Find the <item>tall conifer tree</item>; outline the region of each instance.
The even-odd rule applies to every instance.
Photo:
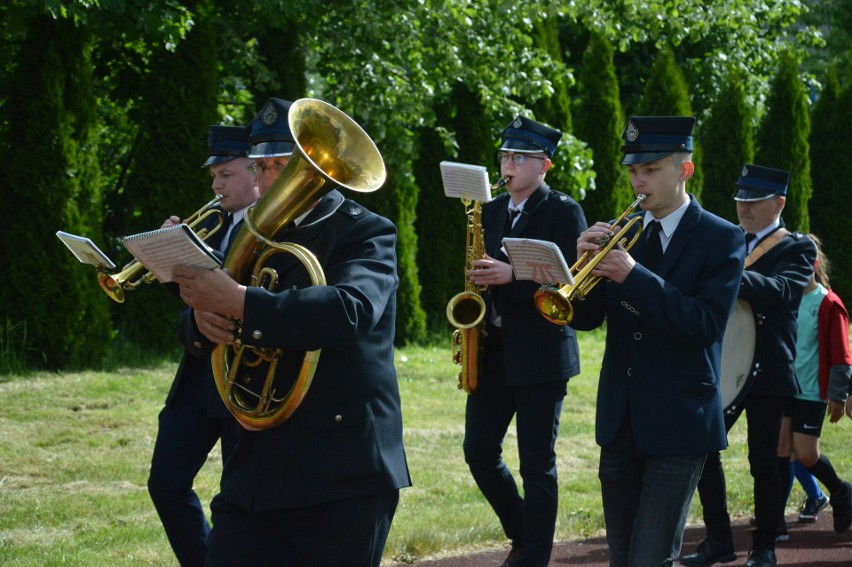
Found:
[[[844,259],[852,246],[852,220],[843,212],[848,207],[849,181],[852,177],[852,166],[846,156],[846,150],[852,142],[852,132],[849,127],[852,122],[852,86],[840,91],[834,67],[829,72],[822,92],[812,112],[812,126],[810,140],[811,167],[814,198],[809,209],[812,232],[820,237],[825,252],[831,261],[831,286],[844,298],[852,298],[852,265]]]
[[[738,223],[735,202],[732,197],[735,183],[744,164],[753,162],[754,148],[752,117],[752,110],[747,104],[745,90],[738,74],[734,73],[728,76],[711,108],[710,115],[702,127],[702,147],[705,151],[703,167],[704,174],[703,207],[736,224]]]
[[[812,192],[809,151],[810,119],[808,112],[808,93],[805,85],[799,75],[799,63],[795,54],[789,50],[781,56],[777,73],[772,81],[767,103],[767,111],[763,118],[758,132],[755,162],[759,165],[790,171],[790,180],[783,217],[789,230],[809,231],[808,205]]]
[[[588,223],[615,218],[633,201],[630,185],[622,165],[621,138],[625,120],[619,97],[619,89],[613,62],[614,49],[605,36],[599,33],[592,33],[584,55],[579,77],[578,111],[575,120],[575,134],[588,144],[593,151],[596,176],[596,189],[588,193],[582,204]]]
[[[52,368],[88,367],[100,361],[110,342],[109,303],[97,284],[95,270],[78,262],[54,235],[57,229],[88,236],[97,242],[103,221],[96,154],[96,122],[91,60],[92,34],[68,20],[39,17],[29,20],[26,38],[18,51],[8,99],[3,103],[5,128],[0,183],[10,209],[0,228],[0,252],[5,260],[0,290],[0,323],[8,328],[6,348],[17,348],[30,365]]]
[[[159,52],[151,64],[140,104],[142,108],[139,141],[135,149],[131,170],[123,190],[132,212],[124,227],[124,235],[156,229],[170,214],[185,217],[213,198],[208,172],[200,167],[207,157],[206,141],[209,125],[217,123],[217,71],[216,38],[210,18],[210,5],[206,0],[198,3],[196,24],[173,52]],[[169,352],[179,348],[175,332],[177,315],[184,304],[168,293],[163,285],[155,284],[141,287],[129,294],[125,302],[114,309],[118,329],[122,338],[156,352]]]

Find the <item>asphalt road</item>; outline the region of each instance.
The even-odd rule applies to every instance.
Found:
[[[820,514],[818,521],[813,524],[799,524],[795,515],[788,515],[787,520],[790,541],[778,543],[776,549],[779,566],[792,567],[852,567],[852,530],[840,535],[833,531],[831,509],[829,508]],[[557,542],[554,547],[550,567],[569,565],[587,567],[608,567],[608,556],[606,543],[603,537],[585,540]],[[502,548],[468,555],[427,559],[413,563],[414,567],[499,567],[507,555],[509,550]],[[751,544],[751,528],[745,519],[734,522],[733,526],[737,560],[733,562],[719,565],[723,567],[744,567]],[[692,553],[704,537],[704,526],[688,526],[684,536],[683,555]]]

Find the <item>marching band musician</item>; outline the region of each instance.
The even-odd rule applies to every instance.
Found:
[[[464,456],[476,483],[498,517],[513,547],[503,566],[547,566],[551,554],[557,514],[558,494],[555,445],[560,415],[569,378],[579,373],[579,351],[574,329],[552,324],[539,315],[532,298],[539,285],[532,281],[516,281],[500,240],[505,236],[548,240],[558,244],[570,266],[574,260],[574,242],[587,225],[580,205],[565,194],[551,189],[544,181],[562,133],[520,115],[502,131],[498,158],[507,191],[482,207],[486,257],[475,262],[468,273],[473,284],[488,287],[484,294],[486,308],[481,377],[477,389],[467,397],[464,446]],[[520,496],[516,482],[501,456],[504,438],[512,418],[516,417],[517,439],[524,496]]]
[[[735,199],[739,222],[746,237],[748,255],[739,293],[740,298],[749,302],[756,316],[762,320],[757,338],[757,357],[752,368],[757,372],[743,401],[725,417],[726,429],[730,429],[744,410],[747,418],[748,458],[754,482],[754,497],[756,528],[747,567],[774,567],[777,563],[775,544],[783,523],[783,511],[780,497],[789,477],[789,458],[777,458],[776,451],[783,415],[792,397],[800,391],[795,372],[798,309],[806,286],[812,274],[816,251],[814,243],[801,232],[788,232],[781,218],[789,182],[789,172],[747,163],[736,183]],[[695,553],[682,557],[681,563],[694,567],[708,566],[736,559],[727,506],[725,479],[719,452],[711,451],[708,457],[698,488],[708,535]]]
[[[148,490],[178,561],[184,567],[204,565],[210,527],[199,499],[193,488],[193,482],[215,444],[221,438],[222,462],[226,460],[237,441],[237,423],[223,403],[215,386],[210,363],[210,344],[191,321],[191,310],[187,309],[181,315],[179,327],[185,350],[163,408],[158,417],[159,424],[148,481]],[[225,252],[228,236],[241,221],[246,209],[260,197],[254,175],[247,171],[248,135],[244,127],[215,125],[209,127],[208,142],[209,157],[202,166],[209,169],[214,193],[220,196],[219,205],[226,214],[222,227],[206,241],[209,246]],[[169,217],[163,227],[181,222],[179,217]]]
[[[277,254],[265,265],[278,271],[280,280],[274,290],[238,284],[222,270],[207,271],[184,267],[174,269],[184,300],[194,308],[198,329],[213,342],[231,345],[235,339],[259,347],[279,347],[301,356],[304,351],[323,349],[310,389],[291,418],[274,427],[252,431],[240,428],[238,443],[225,465],[219,493],[211,503],[213,527],[208,542],[207,566],[266,565],[379,566],[401,489],[411,485],[402,440],[402,420],[398,385],[393,360],[397,277],[395,225],[332,189],[273,238],[305,246],[318,257],[328,285],[311,287],[305,268],[289,255]],[[266,103],[252,123],[250,156],[254,156],[261,193],[265,195],[296,146],[288,124],[289,101],[273,98]],[[242,320],[241,332],[236,329],[235,320]],[[280,366],[290,368],[290,361],[285,359]]]
[[[629,252],[618,245],[601,260],[592,274],[606,278],[590,292],[586,300],[575,302],[574,327],[587,331],[607,322],[606,343],[599,381],[596,415],[596,440],[601,448],[599,468],[606,533],[611,567],[672,566],[678,556],[693,494],[707,453],[727,447],[720,394],[721,340],[734,304],[743,267],[743,234],[736,226],[704,210],[685,188],[695,169],[691,159],[694,117],[632,116],[623,131],[622,162],[627,168],[635,196],[643,195],[644,231]],[[599,222],[582,233],[577,243],[577,255],[598,252],[600,239],[613,229],[609,223]]]

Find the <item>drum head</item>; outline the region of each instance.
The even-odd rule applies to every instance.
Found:
[[[752,379],[751,367],[755,358],[756,342],[756,327],[754,315],[749,303],[743,300],[737,300],[728,322],[723,338],[722,351],[720,386],[722,402],[726,414],[733,411],[746,395]]]

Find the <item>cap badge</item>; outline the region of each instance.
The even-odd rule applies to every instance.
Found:
[[[744,166],[742,170],[741,175],[743,177],[747,177],[749,173],[748,170],[747,166]]]
[[[629,142],[634,142],[638,139],[639,135],[639,131],[635,124],[629,120],[624,133],[624,139]]]
[[[269,103],[264,111],[262,115],[262,122],[267,126],[269,126],[276,123],[278,119],[278,114],[273,105]]]
[[[349,214],[352,216],[358,216],[362,213],[362,209],[359,207],[354,206],[350,206],[348,210]]]
[[[520,116],[518,117],[517,117],[513,123],[513,127],[517,129],[520,129],[523,125],[523,123]]]

